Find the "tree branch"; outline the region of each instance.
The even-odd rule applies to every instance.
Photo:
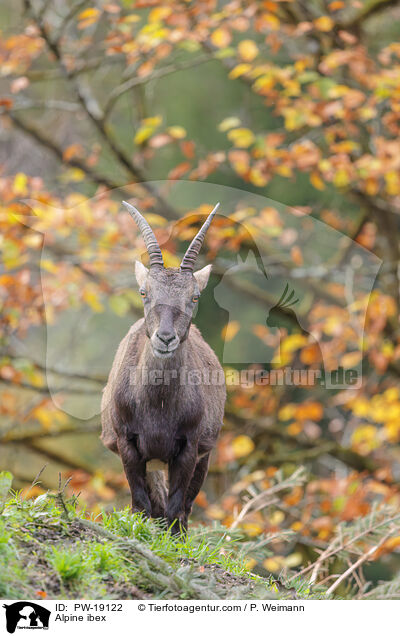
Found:
[[[58,63],[62,72],[73,88],[78,100],[86,114],[93,124],[104,141],[108,146],[118,161],[125,169],[131,178],[140,183],[145,190],[155,199],[165,215],[170,218],[177,218],[177,211],[169,205],[160,195],[152,184],[147,182],[147,177],[142,171],[140,167],[128,158],[111,135],[105,123],[104,116],[101,109],[88,89],[84,90],[80,84],[77,78],[71,75],[63,60],[59,42],[51,38],[42,19],[35,12],[31,0],[23,0],[26,10],[30,13],[38,28],[49,50],[54,56]]]

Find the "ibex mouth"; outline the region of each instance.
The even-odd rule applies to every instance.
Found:
[[[167,350],[165,351],[160,350],[154,347],[153,348],[153,352],[156,357],[163,358],[168,358],[172,357],[175,352],[177,348],[177,347],[170,351]]]

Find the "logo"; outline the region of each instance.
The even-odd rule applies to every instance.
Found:
[[[6,626],[8,633],[13,634],[16,629],[48,629],[49,619],[51,612],[47,609],[35,603],[31,602],[20,601],[8,605],[6,604],[3,605],[6,611]]]

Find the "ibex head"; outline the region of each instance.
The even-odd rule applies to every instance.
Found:
[[[207,284],[211,270],[211,264],[196,272],[193,271],[197,257],[201,248],[204,238],[219,205],[217,204],[189,246],[183,258],[179,268],[165,268],[161,251],[154,233],[145,219],[132,205],[122,202],[137,223],[143,237],[150,260],[149,270],[140,261],[136,261],[135,268],[135,274],[143,301],[146,332],[150,340],[153,353],[156,357],[165,359],[172,357],[180,345],[187,337],[194,311],[200,295]]]

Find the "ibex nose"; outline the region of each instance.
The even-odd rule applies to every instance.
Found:
[[[157,333],[157,337],[166,345],[168,345],[173,339],[174,341],[175,336],[173,333],[164,331],[158,331]]]

